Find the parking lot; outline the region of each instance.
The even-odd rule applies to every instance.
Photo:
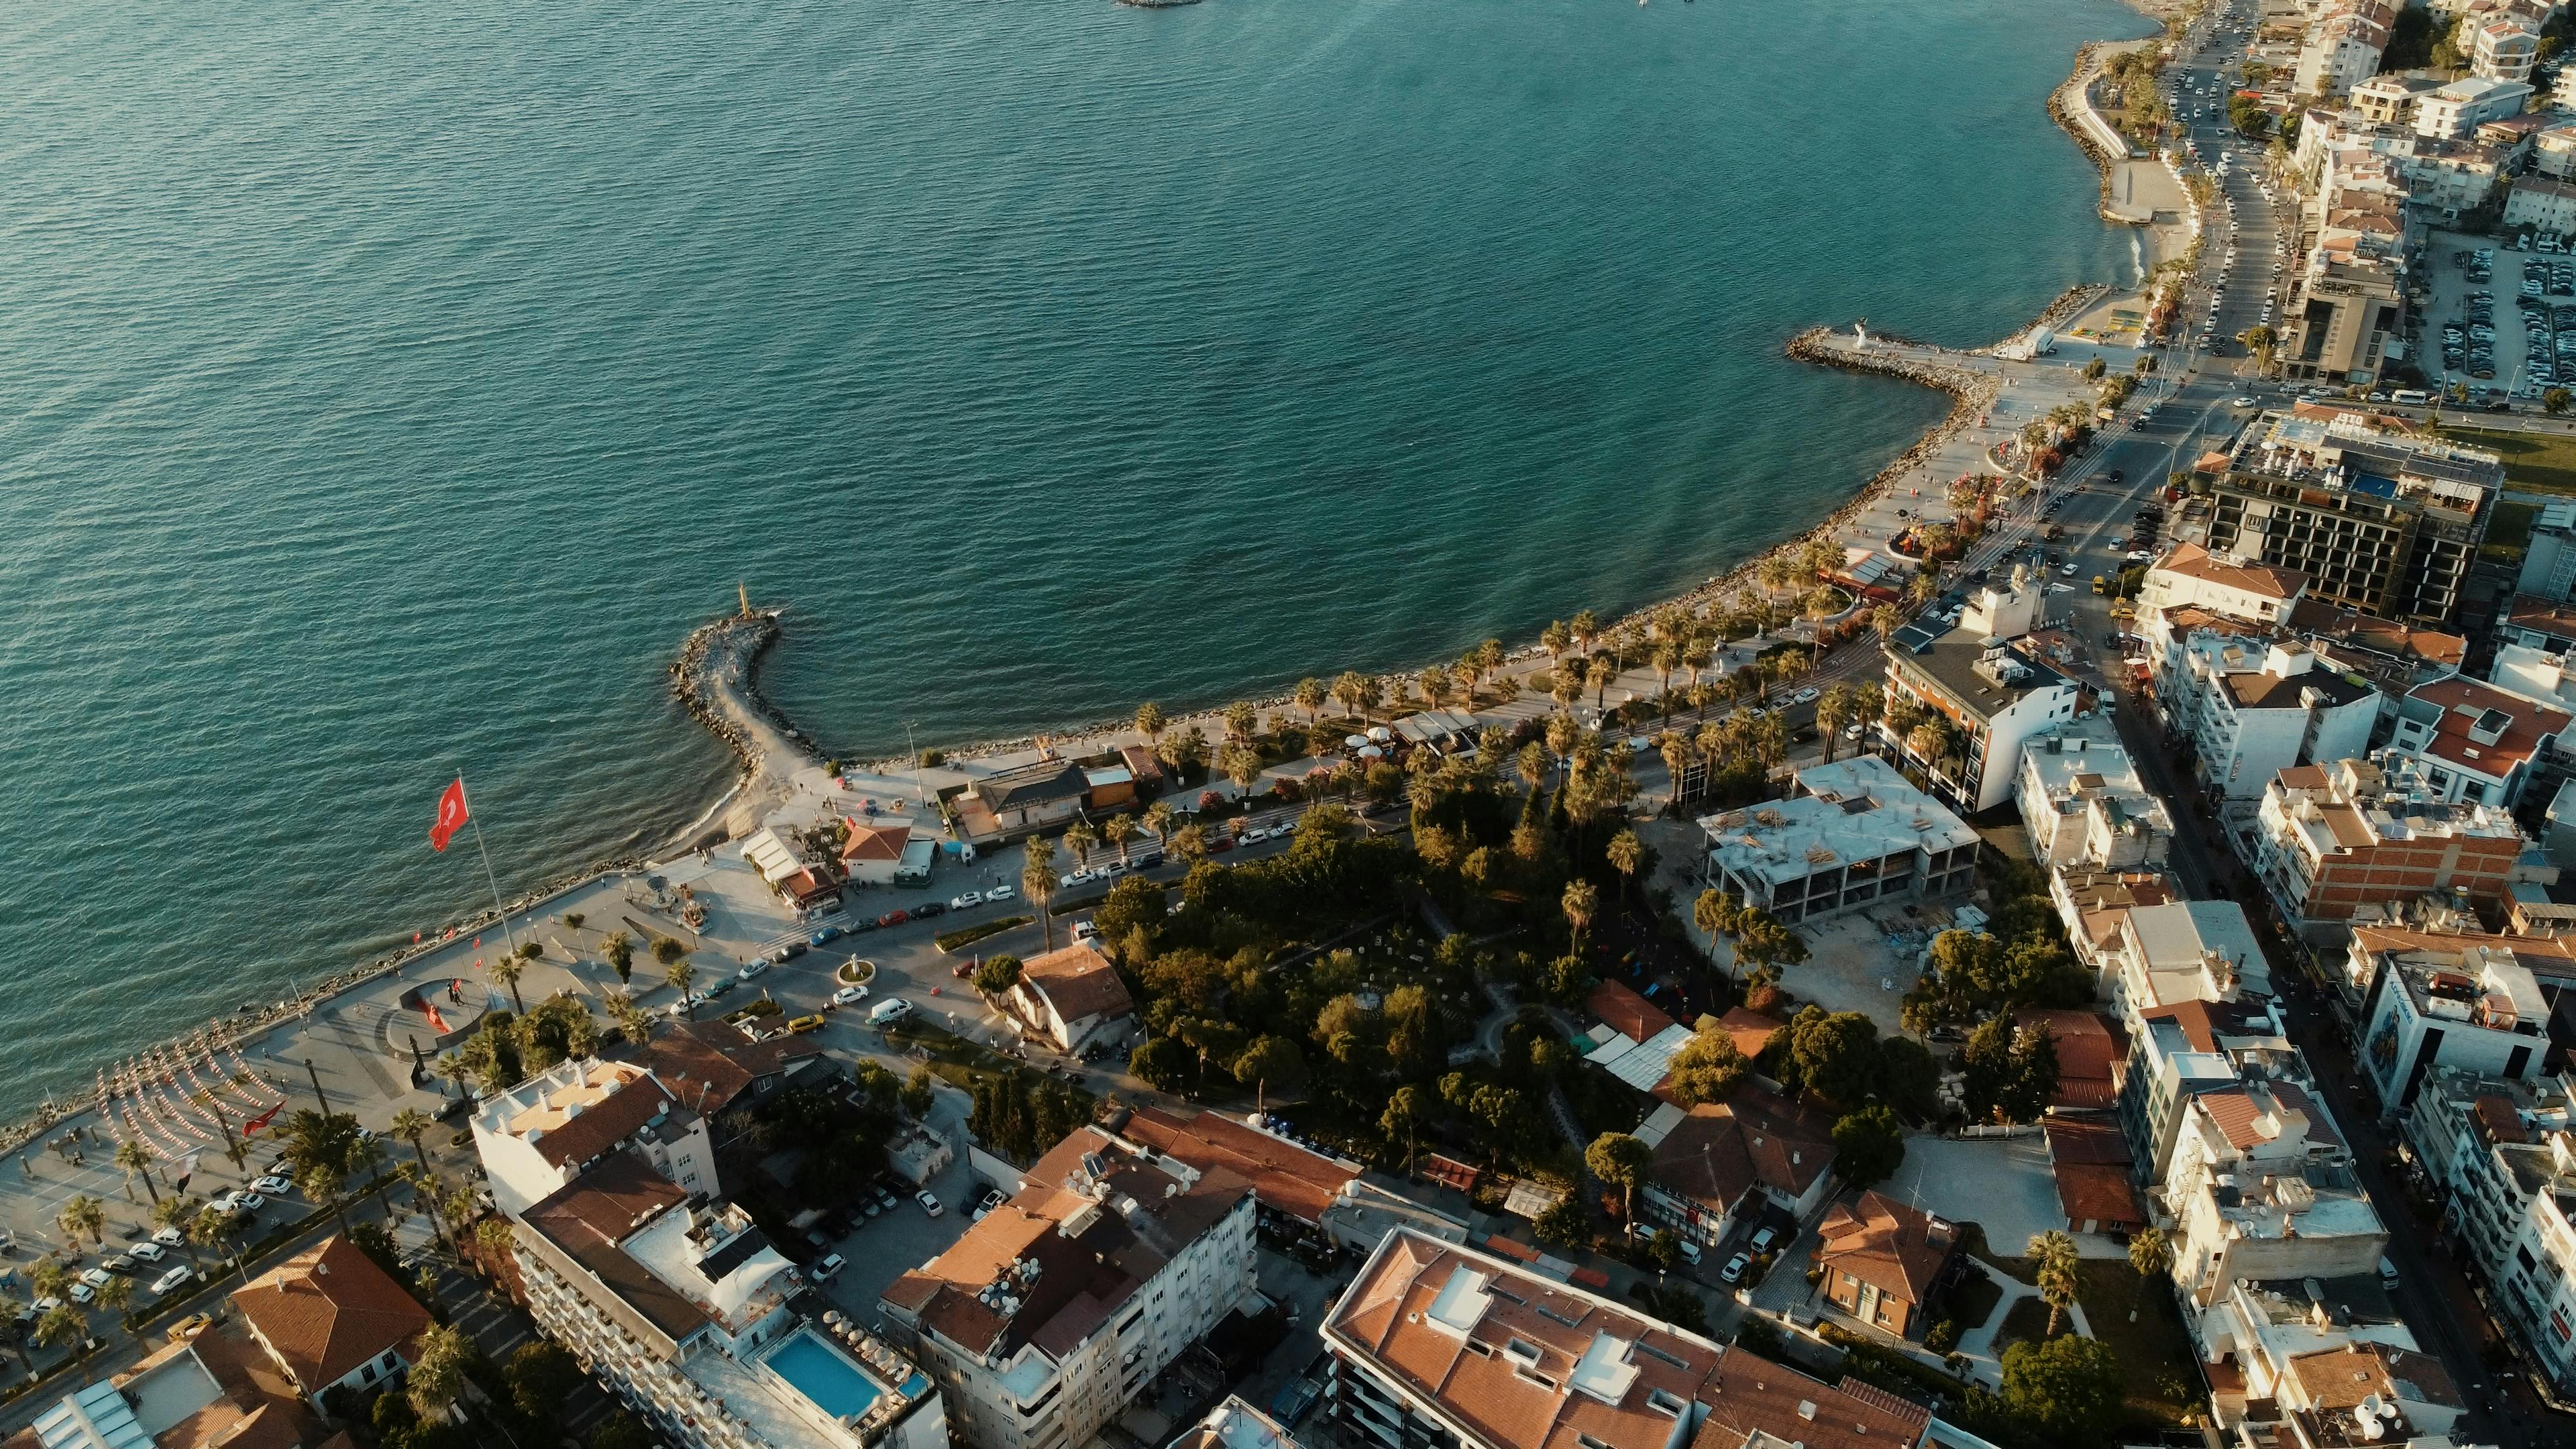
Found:
[[[2439,385],[2465,385],[2472,399],[2536,396],[2576,376],[2576,258],[2562,251],[2516,250],[2517,235],[2479,236],[2437,231],[2427,237],[2423,270],[2432,292],[2409,336],[2420,368]]]

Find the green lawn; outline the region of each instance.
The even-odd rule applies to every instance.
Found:
[[[2201,1380],[2192,1360],[2192,1346],[2169,1287],[2148,1283],[2142,1295],[2140,1278],[2125,1259],[2085,1260],[2081,1263],[2079,1299],[2094,1336],[2110,1345],[2129,1372],[2127,1404],[2132,1414],[2169,1425],[2203,1405]],[[2134,1305],[2139,1314],[2134,1324],[2127,1318]]]
[[[2496,453],[2503,459],[2508,486],[2546,493],[2576,495],[2576,436],[2499,431],[2452,425],[2439,430],[2443,437]]]

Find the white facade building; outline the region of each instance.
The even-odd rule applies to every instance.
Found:
[[[2509,942],[2500,938],[2446,938],[2364,929],[2355,932],[2346,969],[2350,979],[2370,981],[2364,998],[2359,1066],[2380,1102],[2383,1120],[2392,1120],[2413,1104],[2425,1074],[2438,1065],[2490,1078],[2519,1079],[2536,1072],[2549,1043],[2545,1028],[2550,1011],[2532,971],[2517,960]]]
[[[487,1172],[496,1206],[513,1217],[577,1179],[588,1166],[628,1146],[636,1147],[662,1175],[687,1192],[714,1193],[716,1178],[714,1147],[702,1117],[685,1108],[646,1068],[578,1057],[481,1101],[472,1121],[475,1146]]]
[[[2414,127],[2419,134],[2438,139],[2460,140],[2469,138],[2480,124],[2520,114],[2535,92],[2528,83],[2476,77],[2454,81],[2418,97]]]
[[[977,1449],[1054,1449],[1085,1444],[1186,1348],[1256,1293],[1255,1190],[1246,1178],[1222,1168],[1197,1169],[1098,1127],[1086,1127],[1061,1143],[1030,1170],[1024,1188],[969,1229],[945,1254],[894,1279],[878,1303],[884,1322],[944,1384],[958,1433]]]
[[[2439,1067],[2428,1073],[2404,1125],[2405,1138],[2443,1198],[2443,1229],[2486,1282],[2488,1305],[2519,1340],[2540,1373],[2561,1397],[2576,1393],[2576,1134],[2569,1077],[2510,1081]]]
[[[2537,22],[2521,14],[2501,14],[2470,22],[2462,28],[2473,33],[2459,37],[2467,42],[2474,76],[2518,84],[2529,80],[2536,61],[2541,28]]]
[[[1708,844],[1704,880],[1794,925],[1878,902],[1936,898],[1965,892],[1971,885],[1978,837],[1974,830],[1878,756],[1857,755],[1798,772],[1798,795],[1700,819]]]

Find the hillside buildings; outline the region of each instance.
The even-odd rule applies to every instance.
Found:
[[[888,1329],[948,1387],[957,1432],[977,1449],[1053,1449],[1084,1444],[1180,1353],[1255,1291],[1255,1193],[1250,1181],[1221,1167],[1195,1168],[1098,1127],[1086,1127],[1053,1148],[1029,1171],[1024,1186],[937,1258],[900,1276],[884,1290],[879,1307]]]

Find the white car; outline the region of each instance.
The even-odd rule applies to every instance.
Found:
[[[2071,562],[2062,566],[2059,571],[2062,577],[2073,578],[2078,572],[2078,566]]]
[[[232,1206],[235,1211],[254,1212],[266,1207],[266,1198],[256,1192],[242,1191],[232,1195]]]
[[[1060,888],[1070,889],[1090,882],[1094,877],[1094,872],[1089,869],[1080,869],[1060,877]]]
[[[948,903],[948,910],[953,911],[960,911],[981,905],[984,899],[980,892],[969,891],[951,898]]]
[[[293,1191],[293,1183],[283,1176],[269,1175],[256,1179],[251,1185],[251,1189],[258,1194],[281,1195]]]
[[[180,1229],[174,1226],[167,1226],[155,1231],[151,1238],[154,1243],[167,1247],[176,1247],[183,1245],[184,1237]]]
[[[936,1196],[926,1189],[915,1193],[915,1199],[928,1215],[935,1218],[944,1214],[944,1208]]]
[[[1729,1258],[1720,1271],[1721,1281],[1731,1284],[1740,1281],[1750,1265],[1749,1255],[1739,1252]]]
[[[104,1267],[93,1267],[83,1270],[79,1275],[79,1282],[94,1289],[105,1286],[112,1276]]]
[[[1238,837],[1238,844],[1247,845],[1261,842],[1270,839],[1271,832],[1266,829],[1256,827],[1243,830]]]
[[[747,982],[764,973],[769,968],[770,962],[764,957],[756,957],[740,968],[736,975],[738,980]]]
[[[1075,924],[1072,934],[1073,938],[1077,943],[1090,941],[1099,937],[1101,931],[1091,920],[1085,920]]]
[[[1015,898],[1015,890],[1011,885],[996,885],[984,893],[984,900],[988,903],[996,903]]]
[[[172,1267],[152,1283],[151,1288],[156,1295],[165,1295],[186,1284],[194,1277],[194,1270],[184,1265]]]
[[[84,1281],[71,1283],[66,1291],[68,1296],[74,1303],[87,1304],[95,1300],[97,1290],[90,1284]]]
[[[909,1001],[901,998],[890,998],[873,1007],[868,1018],[873,1025],[883,1026],[898,1021],[911,1013],[912,1005]]]
[[[851,1005],[868,999],[869,987],[855,985],[844,987],[836,991],[830,1000],[835,1007]]]
[[[1789,698],[1792,705],[1813,703],[1820,698],[1821,691],[1812,687],[1801,689]]]
[[[146,1263],[159,1263],[167,1257],[167,1250],[155,1242],[144,1242],[133,1245],[126,1250],[129,1256]]]

